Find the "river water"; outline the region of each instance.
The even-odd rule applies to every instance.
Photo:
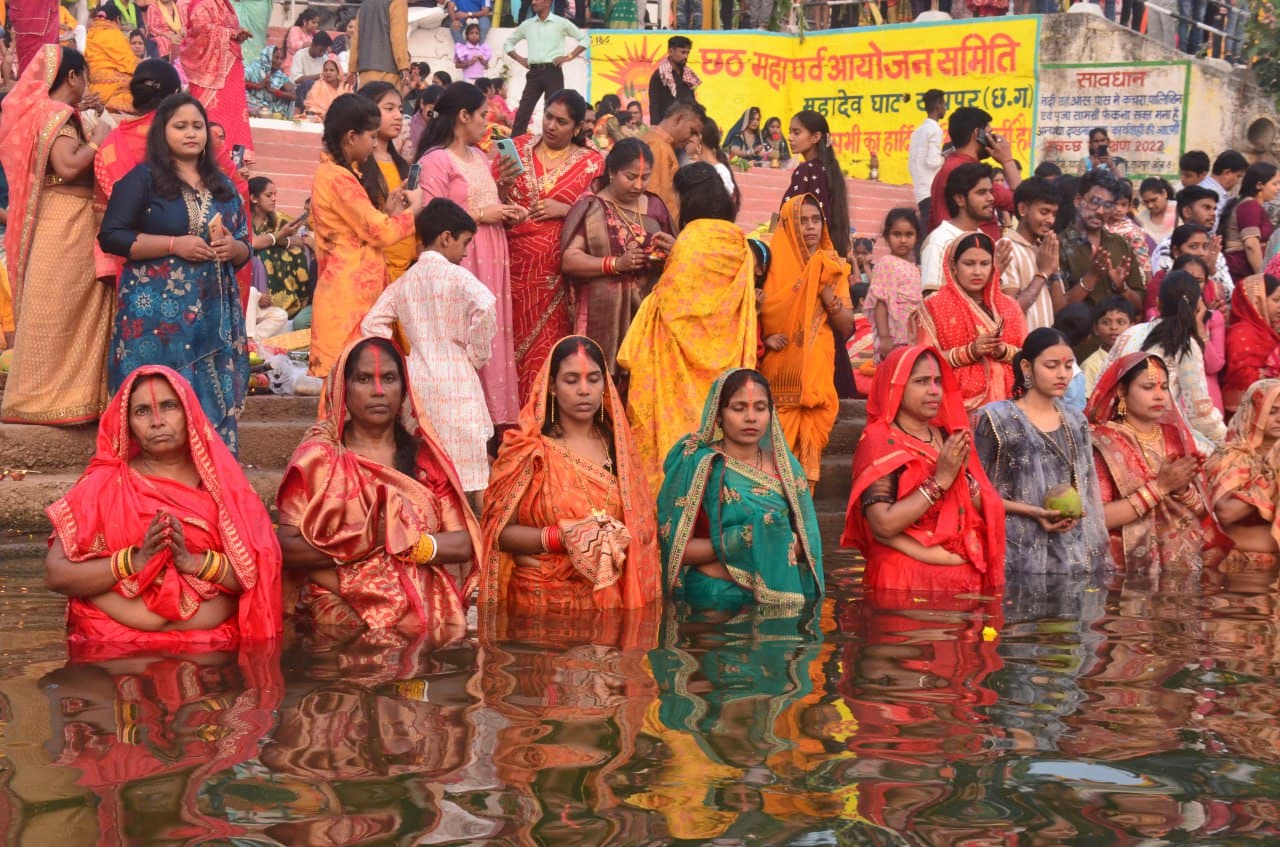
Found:
[[[0,621],[0,842],[6,845],[645,845],[1047,845],[1280,844],[1280,695],[1276,680],[1280,589],[1274,561],[1237,561],[1205,575],[1136,575],[1111,585],[1013,584],[1003,598],[859,597],[856,565],[846,560],[829,567],[829,594],[815,614],[652,614],[511,623],[506,633],[436,645],[397,635],[291,634],[276,652],[139,657],[66,657],[60,603],[40,586],[38,561],[5,563]]]

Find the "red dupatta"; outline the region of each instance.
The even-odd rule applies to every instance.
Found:
[[[188,8],[188,28],[186,37],[181,46],[181,66],[190,83],[208,90],[221,90],[227,83],[227,77],[241,54],[241,45],[233,39],[241,28],[235,10],[227,0],[194,0]]]
[[[394,627],[413,614],[424,631],[440,631],[465,622],[465,600],[475,581],[475,559],[462,571],[460,584],[442,565],[417,565],[409,558],[422,535],[443,532],[446,513],[461,515],[478,557],[481,546],[479,530],[451,461],[419,411],[406,382],[400,422],[419,443],[412,477],[348,449],[343,440],[347,419],[345,367],[349,357],[368,339],[359,339],[346,347],[335,363],[326,384],[326,417],[311,427],[293,455],[280,486],[277,500],[281,523],[296,525],[309,545],[335,559],[341,596],[370,628]],[[402,374],[409,371],[399,351]]]
[[[0,164],[8,178],[10,194],[9,210],[10,219],[5,235],[5,248],[15,316],[20,314],[25,273],[50,151],[60,129],[69,121],[78,121],[74,108],[50,97],[50,89],[58,70],[64,48],[56,44],[47,44],[39,50],[14,87],[5,97],[0,119]]]
[[[268,513],[237,462],[208,421],[190,384],[177,372],[162,366],[143,366],[128,376],[100,419],[96,452],[86,471],[69,492],[47,509],[54,533],[69,560],[78,562],[105,557],[122,548],[140,544],[155,514],[162,509],[182,522],[187,548],[195,554],[211,549],[225,553],[242,589],[238,604],[238,631],[240,640],[274,639],[282,630],[280,578],[282,557]],[[152,375],[165,378],[184,406],[190,454],[202,484],[198,490],[173,480],[144,476],[129,465],[139,451],[128,424],[129,399],[138,380]],[[141,597],[149,610],[171,621],[187,620],[202,602],[225,589],[178,571],[167,548],[140,566],[137,574],[116,584],[115,591],[125,597]],[[167,642],[201,642],[200,631],[140,633],[121,625],[112,626],[87,608],[96,634],[141,644],[150,637]],[[68,617],[77,616],[75,601]]]
[[[970,429],[954,374],[935,349],[922,346],[898,347],[878,366],[867,408],[867,421],[854,456],[852,487],[841,546],[858,548],[871,566],[873,558],[878,566],[913,561],[876,541],[861,507],[861,496],[872,483],[899,471],[898,494],[912,491],[937,470],[938,448],[907,436],[891,427],[900,409],[909,377],[920,355],[931,354],[938,360],[942,379],[943,399],[935,423],[948,434]],[[990,482],[974,450],[970,451],[965,470],[979,486],[982,510],[974,509],[965,477],[959,478],[946,492],[941,500],[904,533],[925,546],[940,546],[962,557],[983,575],[983,588],[990,589],[1002,585],[1005,553],[1004,512],[1002,499]]]
[[[1200,560],[1203,549],[1222,545],[1224,541],[1217,529],[1203,490],[1202,480],[1198,478],[1188,487],[1186,495],[1163,497],[1147,515],[1110,532],[1113,556],[1118,563],[1175,565]],[[1106,369],[1089,399],[1085,413],[1091,425],[1092,442],[1104,503],[1124,499],[1157,477],[1160,467],[1151,467],[1133,429],[1125,424],[1119,410],[1121,378],[1150,359],[1163,364],[1162,358],[1146,350],[1121,356]],[[1199,455],[1193,435],[1176,402],[1170,401],[1158,425],[1163,436],[1162,446],[1166,460]]]
[[[971,411],[985,404],[1011,398],[1014,379],[1011,364],[1013,357],[1021,347],[1027,332],[1024,314],[1017,301],[1002,293],[998,263],[994,262],[994,243],[984,233],[970,232],[959,235],[947,249],[943,262],[944,282],[939,291],[924,301],[915,313],[918,343],[938,348],[953,368],[967,410]],[[953,266],[956,260],[956,247],[974,236],[981,237],[983,249],[990,251],[993,257],[992,273],[983,291],[980,303],[963,291],[955,280]],[[1008,351],[999,360],[985,357],[971,364],[967,348],[979,333],[991,334],[998,328]]]
[[[1258,379],[1280,377],[1280,334],[1273,328],[1271,311],[1267,298],[1264,275],[1258,274],[1242,279],[1234,289],[1226,339],[1227,361],[1222,376],[1223,401],[1227,410],[1234,411],[1239,408],[1242,394]]]

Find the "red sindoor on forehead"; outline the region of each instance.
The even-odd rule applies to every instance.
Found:
[[[375,393],[383,393],[381,363],[381,347],[377,343],[371,346],[374,358],[374,379]]]

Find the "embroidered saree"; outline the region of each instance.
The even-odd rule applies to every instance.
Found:
[[[277,239],[277,245],[255,250],[254,259],[261,262],[267,279],[268,290],[274,305],[285,310],[291,319],[311,304],[315,286],[314,258],[309,248],[304,246],[284,247],[283,237]],[[274,234],[291,222],[291,218],[276,211],[273,220],[253,221],[254,235]]]
[[[916,312],[914,322],[917,328],[917,343],[938,348],[953,368],[967,410],[972,411],[986,404],[1011,397],[1014,379],[1011,364],[1027,334],[1024,314],[1017,301],[1001,292],[999,267],[993,267],[992,274],[979,302],[964,292],[954,278],[955,249],[968,234],[961,234],[947,247],[943,262],[943,284],[937,293],[925,299]],[[997,357],[984,357],[974,362],[968,347],[979,334],[991,334],[998,331],[1005,344],[1004,353]]]
[[[658,516],[665,589],[668,596],[680,594],[694,607],[737,605],[754,600],[760,604],[797,607],[823,595],[824,585],[821,542],[813,502],[799,461],[790,453],[776,415],[771,417],[769,433],[761,446],[770,453],[777,470],[777,477],[725,455],[717,446],[723,435],[717,424],[717,412],[724,383],[736,368],[717,377],[706,398],[698,428],[673,445],[664,464],[665,478],[658,496]],[[684,566],[683,557],[700,515],[704,515],[717,559],[733,578],[732,586]]]
[[[1117,413],[1121,377],[1157,355],[1136,351],[1111,362],[1091,396],[1086,412],[1091,424],[1092,442],[1102,504],[1124,499],[1156,479],[1163,462],[1197,454],[1195,439],[1175,403],[1161,420],[1159,445],[1148,449]],[[1154,509],[1125,526],[1109,531],[1113,560],[1129,569],[1144,568],[1154,573],[1163,567],[1200,565],[1205,550],[1220,541],[1199,475],[1184,492],[1160,499]]]
[[[130,47],[128,35],[116,24],[104,19],[92,19],[87,28],[84,56],[89,66],[89,89],[100,96],[107,111],[132,113],[134,109],[129,88],[133,73],[139,61]]]
[[[615,387],[606,374],[602,412],[612,438],[614,469],[598,466],[544,435],[551,379],[550,359],[546,359],[521,414],[518,427],[508,432],[490,473],[482,520],[485,548],[480,585],[480,615],[491,620],[541,611],[558,614],[570,614],[605,609],[635,609],[661,598],[660,569],[652,495],[634,445],[630,426]],[[499,534],[511,523],[532,527],[561,526],[569,552],[533,555],[536,566],[520,563],[499,549]],[[623,525],[630,538],[620,559],[601,555],[599,550],[575,544],[570,528],[601,512]]]
[[[762,337],[778,334],[786,335],[787,345],[780,351],[765,350],[759,369],[771,385],[776,415],[794,455],[798,458],[810,483],[815,485],[820,476],[822,454],[838,415],[840,403],[835,384],[836,337],[822,303],[821,292],[830,285],[836,298],[847,306],[850,302],[848,264],[836,255],[824,220],[819,246],[811,254],[800,232],[800,216],[804,201],[814,197],[805,193],[788,199],[782,206],[779,226],[770,243],[772,255],[759,317]]]
[[[584,278],[566,276],[566,283],[577,306],[570,315],[575,331],[596,341],[604,353],[612,376],[617,380],[622,376],[616,362],[618,350],[642,302],[661,273],[661,268],[632,273]],[[585,252],[596,258],[619,257],[630,247],[643,243],[658,231],[675,235],[673,223],[662,200],[655,195],[646,193],[643,203],[645,211],[637,220],[623,220],[626,213],[594,194],[588,194],[573,205],[566,219],[559,245],[562,254],[575,239],[581,239]]]
[[[1052,434],[1039,430],[1012,400],[987,405],[973,415],[974,451],[1001,499],[1039,506],[1050,489],[1059,484],[1071,484],[1080,492],[1085,517],[1067,532],[1047,533],[1034,518],[1006,514],[1006,581],[1025,574],[1061,573],[1081,576],[1107,569],[1111,560],[1088,423],[1083,415],[1055,401],[1062,423]]]
[[[543,363],[557,341],[571,332],[568,292],[560,272],[560,245],[565,219],[537,221],[529,219],[511,228],[507,234],[511,266],[511,315],[520,404],[525,404]],[[553,200],[571,206],[590,189],[591,183],[603,172],[603,160],[598,152],[572,144],[562,161],[554,167],[543,164],[533,153],[540,137],[527,135],[515,140],[516,148],[524,169],[510,189],[510,201],[529,210],[540,199]]]
[[[180,650],[192,646],[227,647],[241,640],[273,639],[281,633],[281,555],[267,511],[238,464],[213,430],[188,382],[176,372],[163,366],[145,366],[128,375],[99,424],[95,456],[73,488],[46,510],[54,535],[72,562],[104,558],[125,547],[141,545],[149,525],[160,509],[181,521],[188,550],[196,554],[211,549],[226,555],[241,587],[235,614],[211,630],[140,631],[116,622],[94,604],[92,598],[71,598],[67,609],[70,641],[128,644],[144,648]],[[202,484],[197,489],[173,480],[146,476],[129,465],[140,449],[133,441],[129,420],[129,399],[139,378],[156,375],[165,378],[183,404],[189,450]],[[150,611],[174,622],[191,619],[202,603],[228,591],[223,587],[179,572],[167,548],[145,563],[137,563],[138,573],[116,584],[113,591],[128,599],[140,598]]]
[[[939,547],[966,560],[963,565],[950,566],[925,564],[878,541],[871,530],[862,500],[867,489],[888,476],[896,479],[896,499],[903,499],[937,471],[939,447],[919,440],[894,426],[913,368],[923,355],[933,354],[938,360],[942,378],[943,399],[935,422],[946,436],[970,428],[954,375],[936,350],[919,346],[895,348],[877,369],[867,407],[867,422],[855,451],[852,485],[841,546],[858,548],[866,563],[863,582],[866,589],[992,593],[1003,584],[1005,554],[1004,509],[1001,497],[991,483],[972,449],[963,472],[939,501],[902,533],[926,547]]]
[[[664,456],[677,441],[697,427],[696,408],[718,377],[730,368],[754,367],[758,341],[753,262],[743,231],[732,222],[701,218],[690,223],[680,232],[661,278],[639,308],[618,352],[618,365],[630,372],[627,409],[633,428],[638,453],[653,492],[661,488]]]
[[[1280,482],[1276,479],[1280,466],[1280,448],[1264,449],[1265,433],[1272,413],[1280,399],[1280,379],[1268,378],[1257,381],[1246,390],[1239,403],[1239,408],[1228,427],[1226,440],[1209,458],[1205,466],[1210,504],[1216,505],[1225,499],[1234,497],[1252,507],[1257,516],[1246,523],[1259,523],[1269,526],[1271,536],[1280,545],[1280,527],[1276,524],[1277,502],[1280,498]]]
[[[1236,286],[1232,296],[1230,320],[1226,336],[1226,366],[1222,373],[1222,390],[1225,409],[1233,413],[1240,407],[1242,395],[1258,380],[1280,377],[1280,335],[1275,326],[1280,323],[1280,316],[1273,316],[1267,297],[1264,275],[1253,275],[1241,280]]]
[[[242,144],[250,154],[254,149],[248,118],[248,102],[244,84],[245,76],[241,44],[234,40],[240,29],[240,22],[229,0],[192,0],[186,7],[188,34],[180,48],[181,67],[188,80],[190,93],[204,104],[210,121],[221,124],[225,130],[228,147]]]
[[[302,613],[317,624],[381,629],[398,627],[444,633],[465,625],[466,603],[475,579],[475,560],[463,569],[458,581],[445,565],[414,564],[409,557],[423,534],[468,530],[476,552],[481,549],[478,528],[451,462],[413,403],[412,392],[406,391],[400,423],[419,442],[413,478],[347,449],[343,439],[347,423],[345,363],[361,343],[358,339],[337,358],[326,385],[326,418],[311,427],[290,460],[276,497],[280,524],[297,527],[309,545],[334,559],[339,590],[336,594],[312,581],[303,588]]]
[[[238,450],[238,418],[247,393],[248,377],[245,314],[232,264],[217,261],[191,262],[172,254],[155,259],[125,260],[118,284],[116,315],[109,353],[108,372],[110,387],[118,387],[129,372],[144,364],[162,364],[181,373],[192,385],[209,420],[234,453]],[[210,192],[185,188],[179,198],[165,198],[155,191],[149,166],[141,163],[114,187],[98,238],[103,251],[126,258],[137,238],[142,234],[176,237],[192,235],[208,240],[211,222],[217,215],[235,239],[248,242],[248,224],[242,199],[234,191],[227,200],[216,199]]]
[[[99,219],[93,208],[91,171],[73,183],[65,183],[48,165],[50,150],[60,137],[83,143],[79,120],[70,106],[51,99],[48,92],[62,55],[62,47],[48,44],[38,52],[7,97],[0,121],[0,162],[9,181],[9,220],[5,233],[5,254],[16,333],[14,355],[0,413],[5,422],[66,426],[96,420],[106,405],[106,353],[113,311],[113,293],[95,279],[93,249]]]

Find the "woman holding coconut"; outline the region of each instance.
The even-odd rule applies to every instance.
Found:
[[[1136,565],[1182,565],[1201,561],[1203,552],[1214,546],[1219,538],[1202,486],[1201,465],[1205,458],[1197,450],[1192,433],[1170,393],[1168,367],[1158,355],[1138,351],[1118,358],[1103,374],[1085,410],[1090,421],[1100,492],[1114,560],[1130,568]]]
[[[1020,352],[1013,358],[1014,399],[991,403],[975,412],[974,445],[980,461],[1004,503],[1006,514],[1006,572],[1011,573],[1091,573],[1111,563],[1088,423],[1084,417],[1060,402],[1072,377],[1074,358],[1068,339],[1059,331],[1045,326],[1028,334]]]

